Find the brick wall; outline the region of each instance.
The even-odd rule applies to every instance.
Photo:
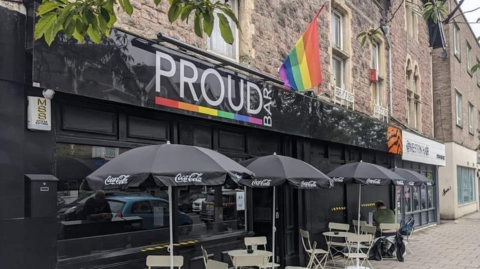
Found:
[[[411,59],[412,65],[416,63],[419,69],[421,93],[420,98],[422,103],[421,108],[421,132],[428,137],[433,137],[432,83],[431,76],[431,50],[429,46],[428,28],[424,20],[418,16],[418,38],[413,37],[406,31],[406,7],[404,1],[400,0],[396,0],[392,2],[391,12],[396,9],[399,5],[402,5],[394,18],[390,24],[391,30],[393,82],[393,116],[407,126],[407,108],[406,104],[407,100],[406,81],[406,69],[407,57]]]
[[[458,58],[454,54],[454,49],[453,32],[454,25],[453,21],[444,27],[448,46],[448,59],[443,59],[440,57],[441,49],[435,50],[433,72],[434,76],[435,104],[439,106],[435,108],[436,137],[446,142],[455,142],[468,148],[475,149],[479,144],[478,139],[480,100],[480,87],[477,82],[477,74],[470,74],[467,71],[467,41],[472,49],[472,65],[475,64],[477,58],[480,59],[480,48],[474,35],[467,24],[464,16],[456,16],[454,20],[460,29],[459,34],[460,54]],[[463,100],[463,128],[457,126],[455,108],[456,110],[455,97],[456,89],[462,94]],[[468,121],[468,103],[473,104],[474,108],[473,118],[474,134],[469,134]],[[456,4],[451,0],[448,4],[450,11],[454,8]]]
[[[277,71],[286,56],[307,27],[317,10],[324,1],[314,0],[286,0],[266,1],[240,0],[239,17],[243,31],[239,39],[239,63],[278,78]],[[405,29],[405,8],[403,4],[391,23],[393,58],[394,117],[406,124],[405,63],[407,54],[418,63],[421,78],[422,120],[422,132],[427,136],[433,136],[432,98],[430,70],[431,62],[426,24],[420,19],[418,42],[409,37]],[[373,116],[372,92],[370,83],[371,49],[369,44],[363,47],[356,38],[359,33],[380,26],[382,9],[376,0],[332,0],[332,4],[350,10],[348,16],[351,40],[349,40],[351,68],[348,89],[355,92],[355,110]],[[135,9],[131,18],[120,11],[116,27],[127,30],[148,38],[156,38],[156,33],[160,32],[201,48],[205,49],[207,42],[205,38],[197,38],[193,32],[193,20],[188,25],[182,21],[171,25],[167,21],[168,2],[163,0],[159,7],[154,7],[153,0],[131,0]],[[331,88],[331,54],[330,34],[331,6],[328,2],[319,19],[319,28],[322,70],[324,81],[320,87],[321,96],[328,99],[333,95]],[[386,108],[388,101],[388,63],[385,42],[383,48],[384,77],[382,102]],[[388,13],[390,17],[393,11],[403,0],[394,0]]]

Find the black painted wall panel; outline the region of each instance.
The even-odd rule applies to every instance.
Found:
[[[25,79],[25,50],[21,49],[25,47],[25,34],[26,16],[20,13],[9,10],[3,7],[0,7],[0,38],[0,63],[0,80],[6,80],[19,83],[23,83]]]

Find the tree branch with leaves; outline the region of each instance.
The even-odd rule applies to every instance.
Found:
[[[49,46],[54,40],[59,33],[65,34],[68,39],[73,38],[82,43],[87,35],[93,43],[100,43],[103,37],[108,37],[112,28],[117,20],[117,15],[114,6],[119,5],[124,12],[131,16],[134,10],[130,0],[43,0],[36,13],[38,20],[35,26],[34,35],[35,41],[43,37]],[[179,19],[187,23],[191,14],[194,14],[194,31],[197,36],[202,37],[206,34],[207,36],[211,36],[215,24],[215,20],[219,19],[219,28],[223,39],[229,44],[233,44],[234,40],[234,36],[229,19],[233,21],[236,27],[240,30],[238,20],[234,12],[228,4],[228,0],[224,3],[213,0],[169,0],[168,20],[171,24]],[[157,7],[162,0],[152,0]]]

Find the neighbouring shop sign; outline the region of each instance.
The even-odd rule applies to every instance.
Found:
[[[245,192],[237,192],[236,195],[236,205],[237,211],[245,210]]]
[[[403,152],[402,159],[404,160],[422,163],[441,166],[446,166],[446,157],[445,148],[444,144],[434,141],[412,133],[403,130]]]
[[[28,123],[27,125],[28,129],[32,130],[51,131],[51,103],[49,99],[38,97],[28,96]]]
[[[239,72],[203,58],[116,30],[112,30],[110,38],[101,44],[93,44],[88,41],[80,44],[73,40],[58,38],[50,47],[41,40],[35,41],[33,80],[39,87],[93,98],[166,111],[174,113],[305,137],[345,144],[387,152],[387,124],[356,112],[338,107],[330,103],[305,95],[279,88],[253,76]]]

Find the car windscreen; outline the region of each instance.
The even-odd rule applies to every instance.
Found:
[[[106,201],[109,203],[111,210],[114,213],[121,212],[125,204],[124,202],[110,200]]]

